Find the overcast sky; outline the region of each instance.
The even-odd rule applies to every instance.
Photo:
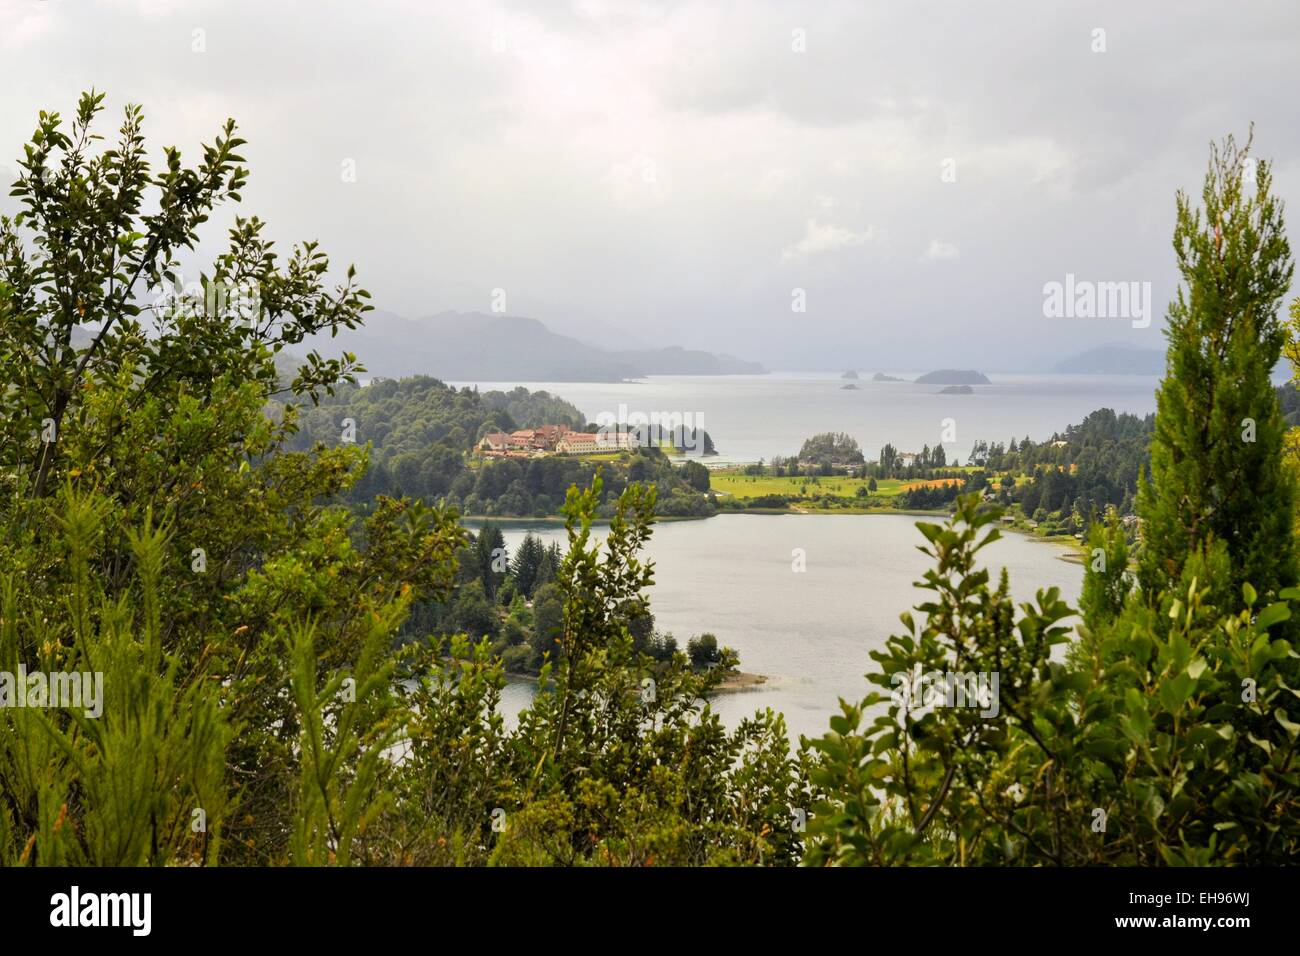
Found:
[[[93,86],[110,94],[103,132],[115,131],[125,102],[143,103],[150,143],[178,145],[192,159],[228,115],[239,120],[252,173],[241,211],[261,215],[281,242],[317,237],[337,263],[354,262],[379,307],[415,317],[449,309],[490,311],[494,289],[505,289],[507,310],[611,346],[615,338],[726,351],[782,368],[1026,368],[1107,341],[1162,348],[1161,318],[1176,281],[1170,242],[1177,188],[1199,189],[1211,140],[1256,124],[1256,154],[1275,161],[1275,187],[1300,217],[1300,2],[1049,3],[809,2],[800,3],[504,2],[173,2],[169,0],[0,0],[0,162],[6,182],[42,108],[71,114],[79,91]],[[1043,286],[1070,273],[1081,280],[1152,282],[1156,320],[1141,330],[1126,318],[1045,318]],[[794,289],[804,289],[806,312],[792,310]]]

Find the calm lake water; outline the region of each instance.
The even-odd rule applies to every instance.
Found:
[[[805,439],[818,432],[843,431],[860,441],[867,459],[875,459],[886,441],[904,452],[942,443],[944,418],[955,421],[956,441],[944,444],[950,461],[955,456],[965,461],[975,440],[1001,441],[1028,436],[1040,442],[1101,407],[1143,415],[1154,411],[1156,379],[1138,376],[989,374],[992,384],[974,387],[973,395],[941,395],[939,386],[913,384],[917,372],[890,373],[910,381],[883,384],[870,381],[870,372],[849,391],[838,374],[776,372],[764,376],[656,376],[629,383],[461,382],[453,384],[505,390],[521,385],[531,390],[544,389],[577,405],[593,423],[604,413],[619,421],[621,405],[627,413],[674,415],[708,431],[721,455],[710,463],[749,462],[797,453]]]
[[[868,690],[863,676],[874,664],[868,655],[902,627],[897,616],[931,593],[912,587],[931,563],[915,546],[925,543],[910,515],[721,515],[706,520],[668,523],[656,526],[645,555],[654,562],[655,582],[649,594],[658,629],[673,633],[683,651],[689,637],[708,631],[739,652],[742,670],[767,676],[768,683],[755,690],[716,696],[712,707],[730,727],[760,708],[770,707],[785,714],[792,739],[824,732],[829,717],[838,710],[838,697],[859,700]],[[1016,602],[1031,600],[1038,589],[1057,586],[1071,606],[1078,600],[1083,567],[1062,559],[1065,548],[1009,532],[981,553],[994,575],[1005,566]],[[502,524],[512,554],[529,528],[546,540],[568,544],[562,526]],[[531,685],[512,682],[503,696],[503,708],[511,721],[532,696]],[[806,555],[806,572],[792,571],[792,551],[800,547]]]

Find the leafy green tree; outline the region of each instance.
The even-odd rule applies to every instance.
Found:
[[[709,469],[701,463],[694,461],[688,461],[681,466],[680,472],[691,487],[700,492],[707,492],[710,488],[710,476]]]
[[[679,652],[678,644],[674,635],[670,632],[655,631],[651,636],[646,647],[646,653],[654,660],[663,663],[671,663]]]
[[[1138,490],[1138,512],[1145,519],[1144,547],[1139,559],[1139,579],[1151,600],[1180,580],[1187,557],[1219,542],[1227,549],[1232,571],[1219,600],[1236,599],[1247,582],[1263,593],[1275,594],[1297,582],[1297,564],[1291,529],[1295,499],[1294,480],[1280,457],[1286,428],[1270,378],[1288,336],[1276,311],[1293,278],[1294,265],[1284,231],[1281,202],[1271,194],[1271,165],[1249,157],[1250,143],[1240,148],[1231,137],[1213,149],[1198,209],[1188,195],[1179,192],[1174,244],[1183,283],[1168,311],[1167,373],[1158,391],[1155,430],[1151,446],[1151,476]]]
[[[1088,626],[1094,628],[1104,627],[1114,621],[1122,611],[1131,588],[1128,546],[1116,512],[1112,512],[1108,524],[1094,523],[1090,528],[1086,544],[1084,581],[1080,599],[1080,611]]]
[[[390,808],[367,830],[379,844],[374,853],[380,862],[404,865],[483,865],[488,861],[493,842],[494,810],[514,805],[515,794],[510,747],[519,745],[506,730],[499,703],[505,680],[502,660],[491,653],[486,640],[473,645],[463,636],[453,636],[446,644],[438,642],[419,649],[409,663],[418,678],[406,701],[404,763],[393,767],[386,784]]]
[[[191,290],[173,291],[180,277],[178,255],[198,242],[198,229],[223,201],[238,201],[247,179],[234,120],[228,120],[196,168],[183,167],[179,150],[166,149],[163,169],[153,172],[146,154],[140,107],[128,106],[114,148],[97,150],[93,122],[103,107],[104,93],[83,94],[69,129],[58,113],[42,113],[12,189],[23,208],[15,217],[0,219],[0,279],[8,288],[0,338],[0,363],[6,370],[6,415],[1,419],[3,462],[32,497],[43,497],[67,475],[67,460],[62,454],[68,417],[79,415],[88,385],[131,368],[138,379],[131,402],[102,427],[109,442],[124,427],[122,419],[144,399],[183,387],[199,397],[207,397],[214,382],[227,375],[278,389],[276,368],[266,359],[318,332],[358,326],[369,294],[354,285],[352,271],[331,293],[322,285],[330,263],[313,242],[296,247],[283,267],[258,218],[236,217],[225,252]],[[359,370],[352,356],[326,361],[312,350],[291,386],[299,396],[330,387]],[[149,302],[147,289],[173,289]]]
[[[722,659],[716,636],[712,634],[706,633],[688,640],[687,649],[687,655],[692,664],[697,667],[702,667],[712,664],[719,663]]]
[[[815,435],[804,441],[798,457],[801,461],[842,465],[847,464],[862,464],[864,460],[859,444],[853,437],[843,433],[828,432]]]
[[[644,615],[633,617],[628,624],[628,629],[633,641],[633,649],[639,652],[649,652],[655,633],[655,622],[654,615],[648,611]]]
[[[500,621],[494,604],[486,596],[481,581],[477,579],[458,589],[452,608],[448,629],[453,633],[466,634],[473,638],[494,637],[499,629]]]
[[[506,642],[507,646],[514,646],[524,644],[527,638],[527,633],[525,627],[518,617],[511,615],[502,622],[501,631],[501,638]]]
[[[561,591],[553,584],[547,584],[535,591],[533,611],[534,627],[529,641],[534,653],[534,666],[540,667],[546,659],[557,660],[562,650],[560,640],[562,634],[564,606]]]

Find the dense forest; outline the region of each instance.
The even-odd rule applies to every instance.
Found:
[[[280,250],[257,217],[237,217],[198,294],[160,304],[139,291],[165,282],[217,208],[238,202],[248,177],[233,120],[186,166],[175,149],[153,165],[134,105],[108,143],[92,138],[104,95],[86,93],[70,118],[42,112],[12,189],[22,212],[0,223],[0,642],[4,672],[101,673],[108,689],[103,710],[0,705],[0,862],[18,865],[751,865],[1120,866],[1285,864],[1300,856],[1300,659],[1297,655],[1296,465],[1270,372],[1296,341],[1300,304],[1280,318],[1294,268],[1268,166],[1230,139],[1213,150],[1201,192],[1179,193],[1173,246],[1183,284],[1167,315],[1169,360],[1153,423],[1097,420],[1078,433],[1081,493],[1118,495],[1117,467],[1149,435],[1149,465],[1133,504],[1143,532],[1131,543],[1114,519],[1091,526],[1079,609],[1050,588],[1019,604],[978,558],[999,533],[997,504],[963,494],[946,521],[917,523],[930,562],[914,610],[872,656],[864,696],[845,701],[819,737],[789,741],[783,717],[766,709],[728,728],[708,703],[730,662],[702,626],[684,652],[655,631],[646,594],[655,569],[641,558],[669,484],[655,453],[631,455],[624,474],[573,475],[562,500],[568,547],[502,555],[491,527],[471,540],[449,500],[466,464],[403,457],[426,439],[445,456],[462,455],[478,427],[524,412],[420,379],[406,386],[421,402],[392,401],[404,386],[355,393],[356,359],[307,353],[286,385],[275,362],[311,336],[364,324],[369,298],[352,269],[336,270],[315,242]],[[508,653],[541,665],[534,699],[508,727],[499,710]],[[384,491],[360,506],[358,496],[383,427],[393,446]],[[313,415],[332,430],[345,407],[356,411],[357,442],[312,440]],[[967,695],[966,676],[997,675],[996,707]],[[1016,443],[1036,472],[1063,464]],[[499,483],[504,492],[529,490],[527,471]],[[388,400],[387,426],[365,413]]]
[[[1154,414],[1142,418],[1102,408],[1038,445],[1026,437],[1018,443],[1013,439],[1006,445],[977,443],[970,461],[1005,475],[998,485],[1002,502],[1018,504],[1024,513],[1042,522],[1053,512],[1069,520],[1069,531],[1082,530],[1113,508],[1123,515],[1133,514],[1139,480],[1149,466],[1149,447],[1154,427]]]
[[[445,598],[414,603],[398,634],[399,643],[423,641],[431,636],[449,640],[458,635],[466,635],[472,640],[487,640],[490,655],[500,658],[507,672],[514,674],[539,674],[548,662],[562,654],[564,595],[556,580],[566,555],[557,544],[546,545],[530,532],[510,555],[500,529],[489,520],[469,536],[457,556],[456,588]],[[649,606],[627,623],[633,653],[644,655],[655,673],[670,665],[680,649],[675,635],[656,629],[654,616]],[[719,646],[714,634],[692,635],[684,649],[693,668],[722,669],[723,675],[736,669],[740,657],[731,649]]]

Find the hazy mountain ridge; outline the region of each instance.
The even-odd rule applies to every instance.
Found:
[[[1137,348],[1120,345],[1105,345],[1085,351],[1055,364],[1053,371],[1060,374],[1150,375],[1161,376],[1165,371],[1165,354],[1163,350]]]
[[[676,345],[662,348],[614,351],[612,355],[641,369],[644,374],[679,375],[706,375],[767,374],[767,369],[759,363],[740,359],[725,353],[713,353],[697,350],[688,350]]]
[[[414,321],[385,311],[368,312],[364,327],[341,332],[336,338],[318,337],[310,343],[316,348],[333,353],[343,350],[354,352],[372,376],[397,377],[424,374],[448,381],[615,381],[655,374],[723,375],[765,373],[763,366],[730,356],[677,347],[623,350],[599,348],[551,331],[540,319],[479,313],[444,312]]]

